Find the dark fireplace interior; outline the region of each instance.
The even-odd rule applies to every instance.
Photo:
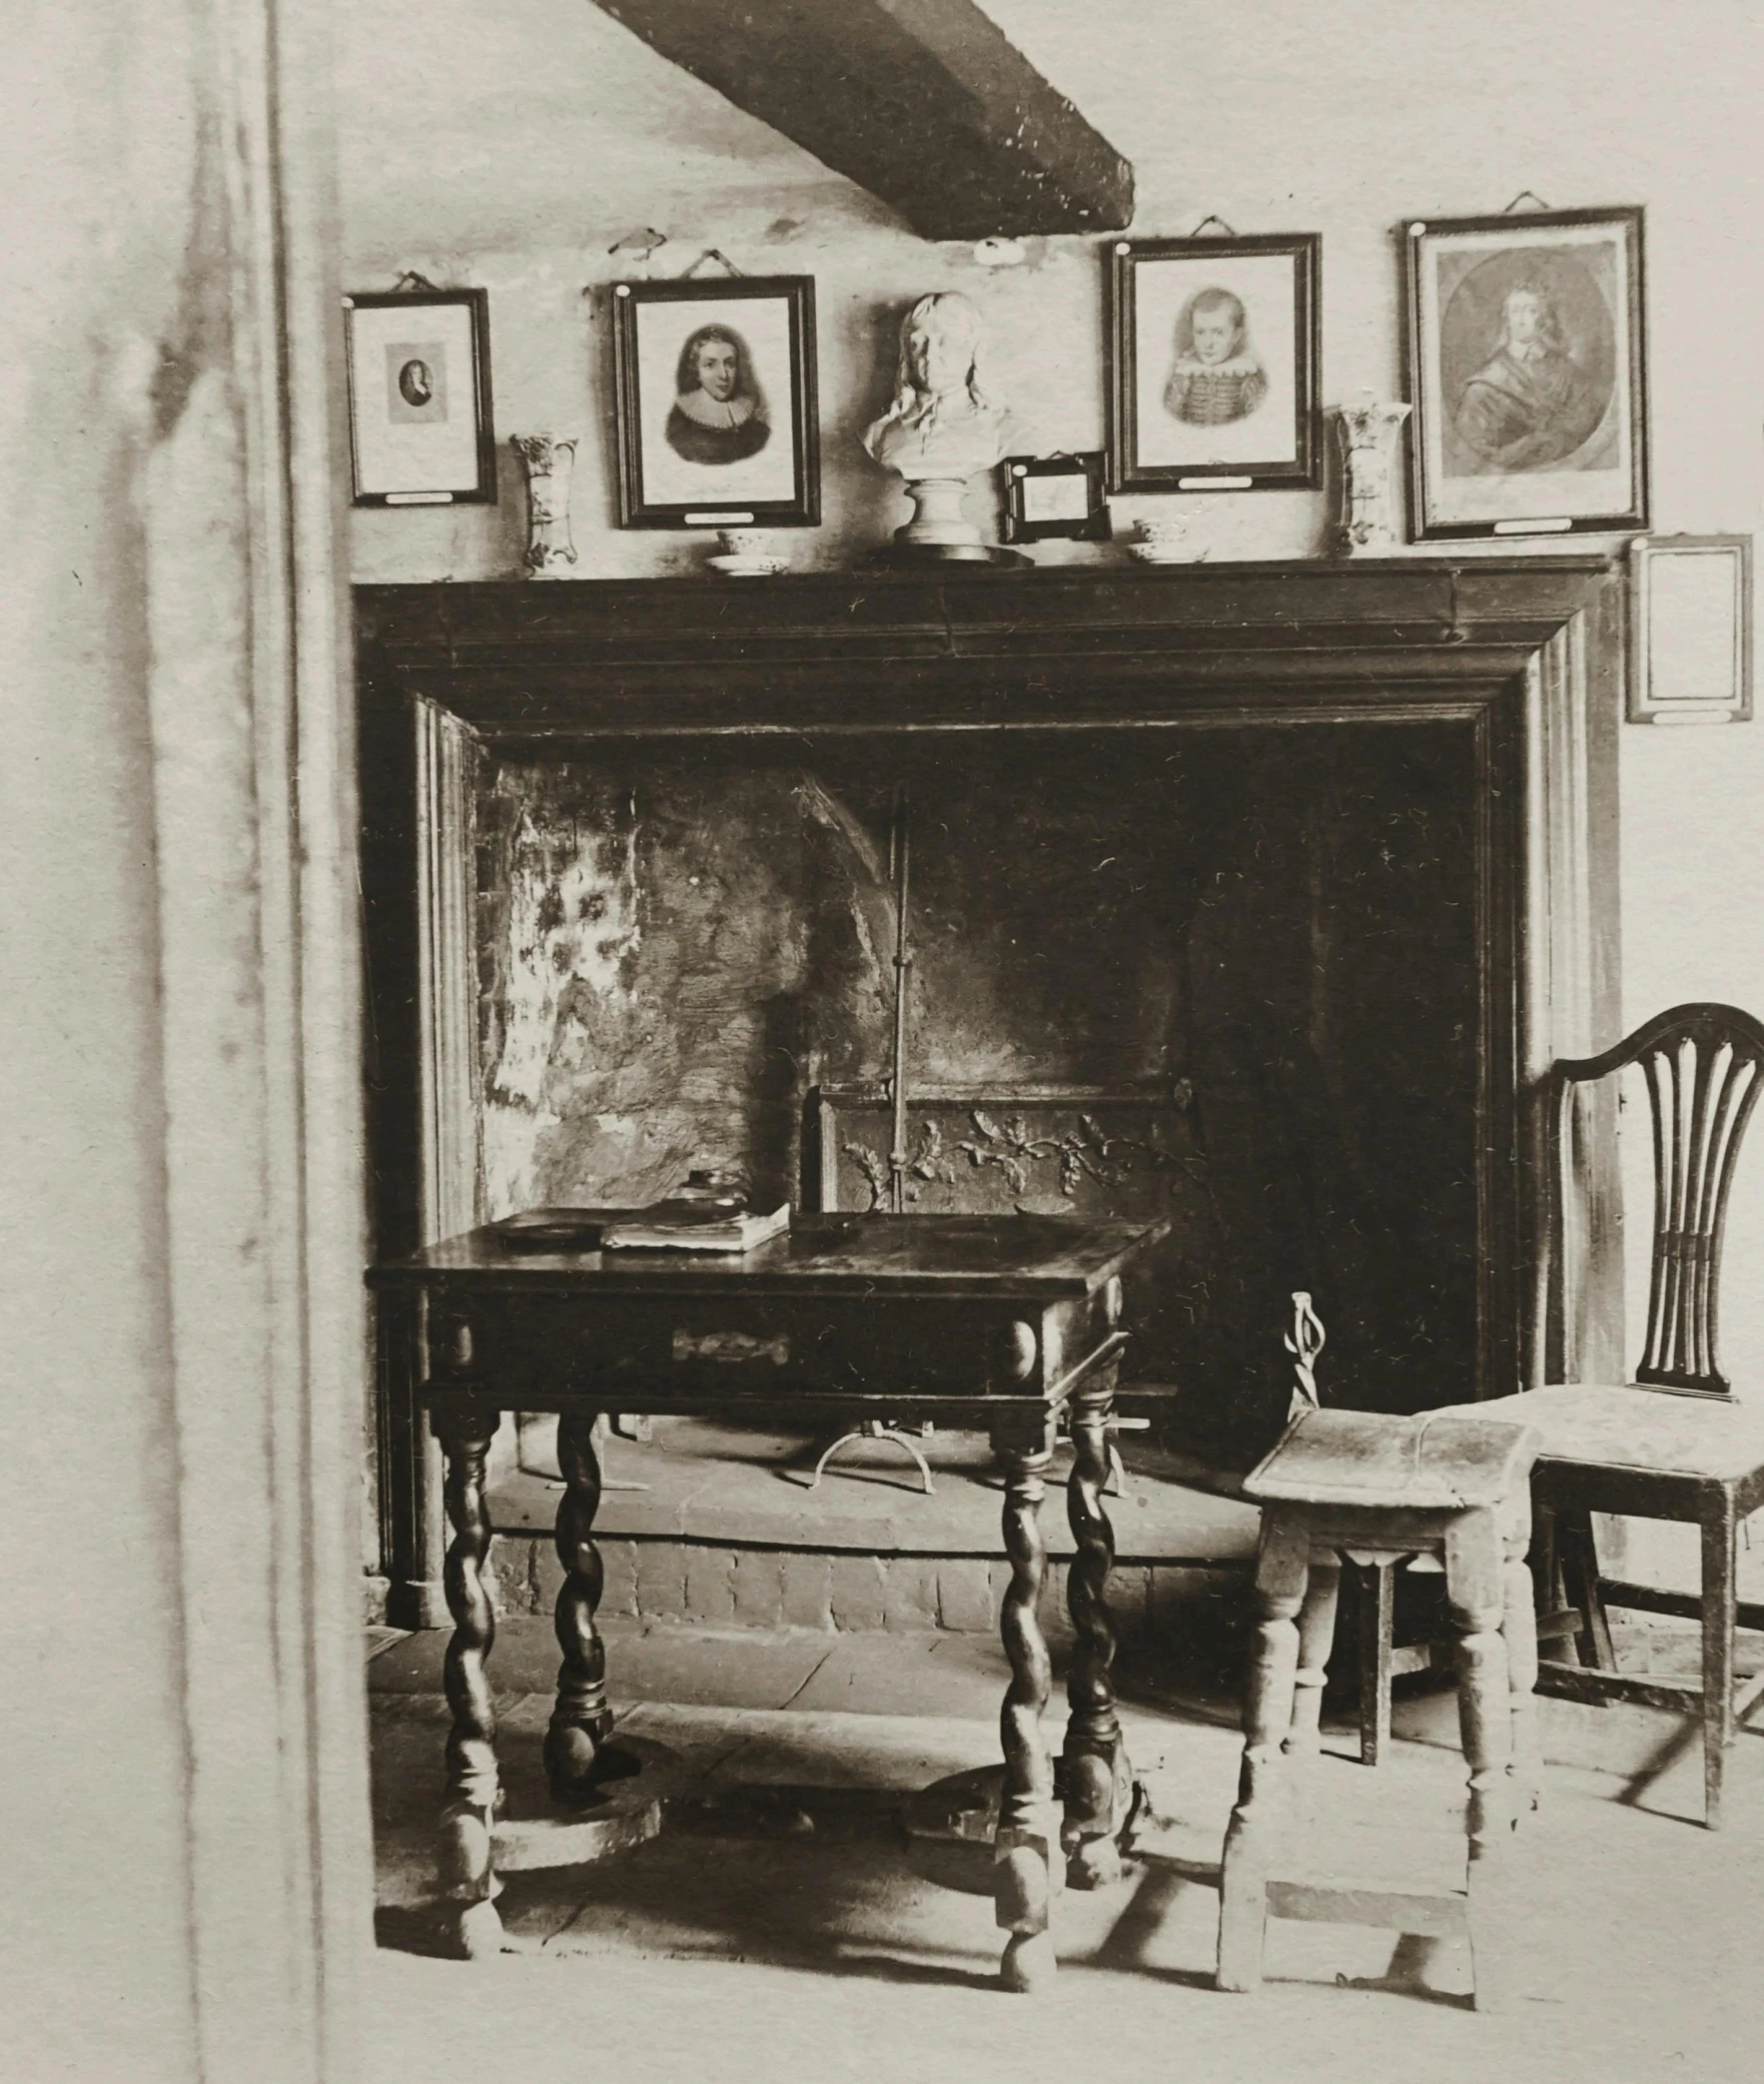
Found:
[[[488,1213],[549,1202],[639,1202],[667,1192],[694,1165],[739,1168],[758,1199],[804,1199],[805,1126],[815,1088],[889,1073],[895,941],[887,839],[897,785],[912,807],[910,1085],[1152,1087],[1170,1100],[1156,1188],[1171,1224],[1128,1374],[1185,1386],[1184,1433],[1202,1448],[1254,1452],[1284,1418],[1289,1377],[1280,1341],[1294,1288],[1310,1289],[1330,1334],[1323,1375],[1334,1401],[1409,1410],[1475,1395],[1477,987],[1476,765],[1468,723],[1359,721],[1214,728],[611,738],[544,754],[485,753],[477,797],[482,1155]],[[955,1206],[957,1189],[932,1180],[923,1206]]]

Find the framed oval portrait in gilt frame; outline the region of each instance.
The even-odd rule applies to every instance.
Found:
[[[1638,206],[1411,222],[1401,226],[1410,400],[1410,536],[1415,540],[1647,529],[1648,460],[1643,278],[1643,212]]]

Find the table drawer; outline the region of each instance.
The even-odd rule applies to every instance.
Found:
[[[590,1389],[607,1392],[642,1383],[749,1396],[782,1389],[944,1392],[1021,1397],[1058,1378],[1068,1355],[1083,1352],[1092,1312],[1085,1304],[1060,1304],[1027,1317],[1009,1305],[920,1298],[564,1297],[491,1295],[441,1297],[432,1303],[429,1326],[429,1376],[438,1387],[482,1386],[514,1398],[544,1390]]]

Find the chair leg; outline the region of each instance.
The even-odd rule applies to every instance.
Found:
[[[1701,1520],[1705,1824],[1710,1830],[1720,1828],[1722,1786],[1726,1756],[1734,1733],[1733,1707],[1735,1634],[1737,1611],[1734,1497],[1725,1487],[1713,1486]]]
[[[1582,1662],[1607,1670],[1616,1669],[1616,1659],[1604,1603],[1596,1547],[1589,1514],[1579,1511],[1556,1515],[1555,1544],[1566,1601],[1584,1616],[1584,1625],[1576,1639]]]
[[[1360,1763],[1374,1767],[1389,1744],[1391,1729],[1391,1663],[1393,1642],[1395,1565],[1389,1562],[1380,1562],[1354,1566],[1357,1594],[1357,1639],[1359,1682],[1359,1755]]]

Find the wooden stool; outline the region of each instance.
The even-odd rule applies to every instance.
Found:
[[[1478,2010],[1498,2009],[1505,1991],[1501,1945],[1511,1878],[1508,1852],[1520,1815],[1533,1804],[1537,1752],[1531,1697],[1537,1663],[1531,1580],[1525,1562],[1530,1530],[1529,1473],[1537,1449],[1534,1430],[1453,1410],[1410,1419],[1315,1408],[1302,1414],[1243,1487],[1265,1507],[1256,1584],[1260,1626],[1247,1686],[1240,1793],[1224,1843],[1217,1981],[1221,1989],[1247,1991],[1260,1986],[1267,1916],[1379,1925],[1435,1937],[1468,1933]],[[1441,1561],[1455,1635],[1460,1729],[1468,1776],[1466,1881],[1462,1888],[1433,1894],[1351,1889],[1276,1878],[1295,1785],[1315,1756],[1342,1563],[1392,1563],[1423,1556]]]

